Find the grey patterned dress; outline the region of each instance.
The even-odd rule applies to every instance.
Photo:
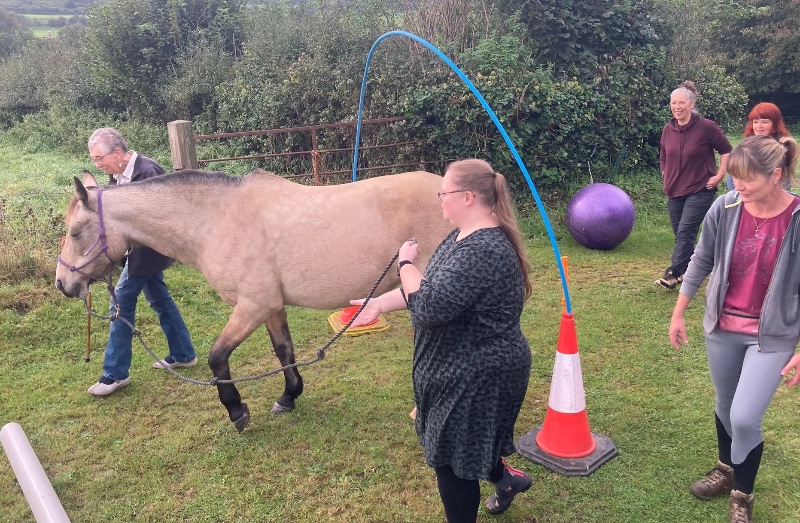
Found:
[[[413,384],[417,409],[416,426],[428,465],[432,467],[450,465],[461,479],[486,479],[501,457],[514,453],[513,431],[527,388],[531,364],[530,348],[521,331],[520,318],[524,301],[524,282],[518,259],[511,243],[500,228],[480,229],[457,242],[457,228],[437,248],[427,267],[419,290],[408,295],[408,304],[414,328]]]

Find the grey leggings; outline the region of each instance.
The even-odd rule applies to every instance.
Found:
[[[793,352],[779,352],[771,353],[758,351],[758,340],[756,336],[716,330],[712,333],[705,335],[708,361],[716,395],[715,412],[732,439],[731,457],[734,464],[741,464],[753,448],[763,442],[762,421],[767,408],[782,379],[780,372],[792,357]]]

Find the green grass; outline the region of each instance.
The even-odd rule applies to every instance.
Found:
[[[42,38],[52,36],[56,34],[61,28],[56,28],[44,26],[35,26],[31,28],[31,31],[36,38]]]
[[[294,412],[275,417],[268,411],[284,388],[280,376],[242,384],[239,388],[253,415],[248,430],[238,435],[212,388],[189,385],[150,368],[150,358],[140,346],[134,345],[131,386],[106,399],[91,398],[85,391],[100,376],[107,326],[95,318],[91,331],[92,361],[85,363],[86,317],[82,303],[56,294],[50,276],[0,287],[0,425],[13,421],[21,424],[72,521],[215,522],[442,522],[443,516],[432,471],[426,466],[408,413],[413,403],[410,376],[411,328],[407,312],[389,314],[389,332],[340,340],[329,349],[326,360],[301,370],[307,387]],[[568,256],[572,301],[577,328],[588,413],[592,430],[611,438],[620,454],[587,478],[569,478],[551,472],[517,455],[510,462],[532,474],[535,487],[516,499],[510,511],[496,518],[481,511],[478,522],[537,523],[588,522],[727,522],[727,500],[700,502],[688,494],[688,484],[714,465],[713,392],[703,348],[700,303],[694,303],[687,314],[691,344],[680,353],[669,347],[666,329],[676,294],[652,285],[668,260],[672,242],[665,206],[652,179],[626,180],[637,204],[637,224],[627,241],[611,252],[589,251],[577,245],[562,227],[563,206],[552,205],[549,211],[562,254]],[[548,400],[561,312],[561,289],[553,253],[534,207],[522,220],[528,233],[535,291],[524,312],[523,327],[535,355],[530,387],[517,427],[518,439],[543,422]],[[760,522],[799,522],[800,490],[800,393],[782,386],[764,420],[765,454],[756,489],[755,519]],[[62,208],[70,194],[70,179],[86,161],[45,152],[29,155],[0,139],[0,186],[8,202],[40,202],[35,209]],[[230,312],[197,272],[183,265],[168,270],[166,279],[185,318],[202,362]],[[299,360],[310,360],[331,334],[326,319],[329,311],[291,309],[288,316]],[[262,328],[233,354],[231,365],[236,377],[260,373],[278,366]],[[6,460],[0,460],[0,505],[5,523],[31,522],[31,513]],[[161,356],[167,349],[153,312],[142,303],[137,322],[148,344]],[[101,312],[108,302],[106,291],[96,285],[93,308]],[[183,371],[189,377],[206,380],[211,374],[204,364]]]
[[[51,20],[56,20],[60,18],[68,19],[73,15],[65,14],[25,14],[20,16],[22,16],[28,20],[30,24],[30,31],[37,37],[46,37],[55,35],[62,28],[49,25],[48,22]]]

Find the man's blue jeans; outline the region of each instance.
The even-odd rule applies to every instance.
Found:
[[[704,189],[696,193],[679,197],[669,198],[667,204],[671,223],[675,238],[675,243],[671,259],[671,265],[668,269],[676,277],[684,274],[694,250],[695,243],[704,218],[715,199],[716,191]]]
[[[187,328],[174,301],[170,295],[164,280],[163,272],[147,275],[129,277],[126,265],[114,290],[120,309],[120,316],[135,326],[135,316],[138,297],[143,292],[152,309],[156,312],[162,329],[167,339],[170,354],[176,362],[186,362],[195,358],[195,351]],[[103,375],[114,380],[121,380],[128,377],[132,356],[132,331],[123,321],[116,320],[111,323],[109,338],[104,357]]]

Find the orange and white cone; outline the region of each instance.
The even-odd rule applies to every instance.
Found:
[[[542,429],[536,437],[536,442],[542,450],[555,456],[567,458],[574,458],[587,456],[595,450],[596,444],[590,432],[584,392],[576,329],[572,313],[563,313],[558,340],[556,357],[547,411]]]
[[[555,472],[570,476],[588,476],[604,463],[618,454],[612,441],[607,437],[590,432],[577,340],[577,335],[573,315],[564,311],[559,332],[556,357],[548,405],[544,423],[521,438],[516,445],[519,454]]]

